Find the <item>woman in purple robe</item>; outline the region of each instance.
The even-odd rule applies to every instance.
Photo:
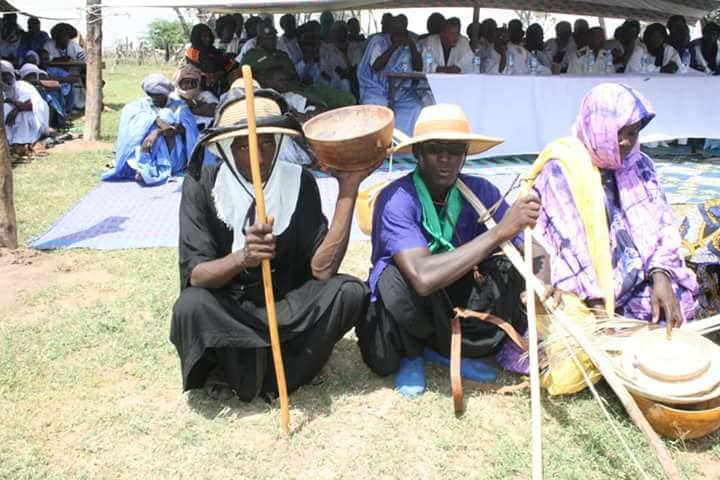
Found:
[[[574,136],[552,143],[535,164],[534,190],[541,199],[542,208],[536,229],[544,238],[551,259],[551,282],[556,288],[574,293],[593,308],[605,307],[611,313],[639,320],[667,322],[670,329],[694,318],[698,285],[694,274],[686,265],[680,253],[681,240],[672,220],[672,213],[650,158],[639,149],[638,134],[656,115],[646,97],[626,86],[607,83],[594,88],[584,97],[574,129]],[[593,206],[598,214],[589,219],[587,213]],[[576,188],[581,183],[592,188]],[[606,244],[609,251],[598,251]]]

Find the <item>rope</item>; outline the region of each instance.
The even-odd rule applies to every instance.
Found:
[[[599,394],[589,377],[586,371],[577,357],[577,353],[569,344],[567,337],[562,336],[563,344],[570,354],[576,366],[581,373],[585,382],[601,409],[613,431],[628,454],[632,462],[645,479],[650,479],[637,458],[634,454],[605,406],[605,401]]]

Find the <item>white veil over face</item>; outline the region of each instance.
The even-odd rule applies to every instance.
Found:
[[[212,153],[222,160],[213,189],[213,197],[218,217],[222,221],[233,231],[233,241],[232,250],[237,251],[245,246],[244,228],[255,220],[255,197],[252,182],[245,178],[237,169],[232,152],[233,137],[209,145],[208,147]],[[279,237],[288,227],[296,208],[301,184],[302,170],[300,166],[276,160],[285,140],[285,135],[275,134],[276,149],[273,160],[273,167],[263,189],[267,216],[274,217],[273,234]]]

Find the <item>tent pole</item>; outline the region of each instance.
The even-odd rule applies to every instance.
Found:
[[[473,51],[478,47],[480,38],[479,37],[479,29],[476,28],[471,32],[472,36],[470,40]],[[478,4],[473,7],[473,24],[479,24],[480,12],[480,8]]]

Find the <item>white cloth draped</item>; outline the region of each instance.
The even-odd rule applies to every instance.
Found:
[[[241,175],[234,164],[231,148],[234,139],[230,138],[213,144],[209,147],[212,153],[221,158],[217,149],[222,148],[227,156],[230,164],[223,162],[219,169],[213,190],[213,196],[218,216],[233,232],[233,240],[232,251],[237,251],[245,246],[244,223],[248,212],[254,201],[254,189],[253,184]],[[299,165],[278,161],[265,184],[263,189],[266,211],[266,215],[274,217],[273,234],[279,237],[288,227],[296,208],[301,182],[302,169]],[[282,144],[282,135],[276,135],[276,141]]]
[[[609,55],[612,58],[611,52],[605,49],[600,49],[597,56],[594,53],[589,47],[584,47],[571,56],[568,68],[568,74],[577,75],[601,75],[606,73],[606,60]],[[591,64],[588,71],[585,70],[588,66],[588,57],[591,57]]]
[[[505,139],[505,143],[488,151],[489,156],[512,154],[536,154],[556,138],[567,136],[580,108],[581,100],[592,87],[605,82],[617,82],[625,84],[641,92],[651,101],[658,115],[640,134],[643,142],[664,141],[680,138],[720,138],[720,122],[716,122],[716,112],[720,111],[720,97],[717,93],[717,78],[703,75],[676,75],[654,74],[649,75],[557,76],[440,75],[431,74],[428,79],[437,103],[454,103],[463,107],[475,132]]]
[[[29,100],[32,104],[32,111],[19,112],[16,117],[15,122],[12,126],[5,124],[7,140],[10,145],[17,144],[23,145],[36,143],[39,139],[47,134],[49,130],[49,106],[37,91],[33,85],[27,82],[18,80],[5,90],[5,97],[23,103]],[[15,108],[8,103],[5,103],[4,110],[4,118],[6,122],[9,115]]]
[[[69,40],[67,47],[63,49],[58,48],[54,40],[52,39],[45,43],[44,49],[48,52],[50,60],[66,56],[73,60],[80,61],[85,61],[86,57],[85,52],[76,40]]]
[[[445,61],[444,52],[440,35],[435,34],[427,37],[419,42],[418,47],[419,51],[424,47],[430,49],[433,55],[433,60],[436,66],[444,67],[451,66],[456,66],[460,68],[463,73],[472,73],[472,61],[474,55],[470,46],[469,42],[466,38],[461,36],[456,46],[451,49],[447,62]]]

